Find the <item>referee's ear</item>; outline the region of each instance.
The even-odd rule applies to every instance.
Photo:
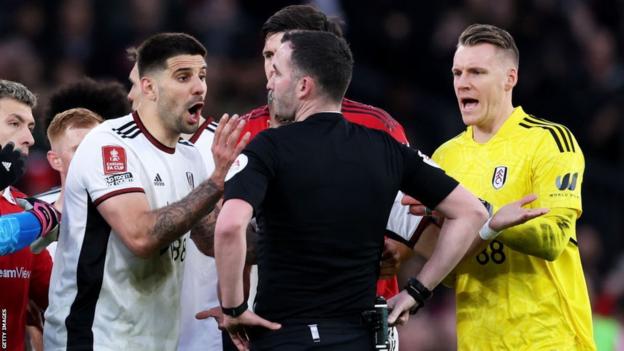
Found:
[[[309,76],[302,76],[297,84],[296,89],[296,95],[299,100],[308,99],[314,94],[318,95],[318,86],[313,78]]]

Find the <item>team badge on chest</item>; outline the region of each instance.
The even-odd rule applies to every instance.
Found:
[[[503,187],[506,181],[507,175],[507,167],[505,166],[499,166],[495,168],[492,179],[492,184],[495,189],[499,189]]]

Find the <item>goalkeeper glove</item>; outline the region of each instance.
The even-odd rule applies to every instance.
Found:
[[[51,243],[57,240],[60,225],[61,213],[56,210],[53,205],[49,204],[46,202],[33,198],[20,198],[22,199],[17,199],[18,205],[35,216],[39,222],[41,226],[40,236],[30,245],[32,252],[36,254],[41,252]]]
[[[0,149],[0,189],[4,189],[10,185],[15,184],[23,174],[25,169],[25,156],[18,150],[16,150],[13,143],[9,142]]]

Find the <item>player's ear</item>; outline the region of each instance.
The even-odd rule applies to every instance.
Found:
[[[515,87],[517,83],[518,79],[518,68],[516,67],[510,67],[509,69],[508,67],[506,74],[505,91],[509,91]]]
[[[158,93],[156,83],[152,78],[145,76],[147,77],[142,77],[140,80],[141,92],[148,100],[155,101]]]
[[[63,162],[62,160],[57,153],[51,150],[49,150],[46,155],[48,163],[50,164],[51,168],[58,172],[61,172],[63,166]]]

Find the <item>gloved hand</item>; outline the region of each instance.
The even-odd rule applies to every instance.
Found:
[[[36,254],[41,252],[52,242],[57,240],[60,225],[61,213],[56,210],[53,205],[49,204],[46,202],[33,198],[19,198],[21,199],[16,199],[19,206],[31,213],[38,219],[41,225],[41,232],[39,236],[30,246],[32,252]]]
[[[23,174],[25,169],[25,161],[26,157],[18,150],[16,150],[13,142],[9,142],[0,149],[0,190],[5,188],[17,182]]]

